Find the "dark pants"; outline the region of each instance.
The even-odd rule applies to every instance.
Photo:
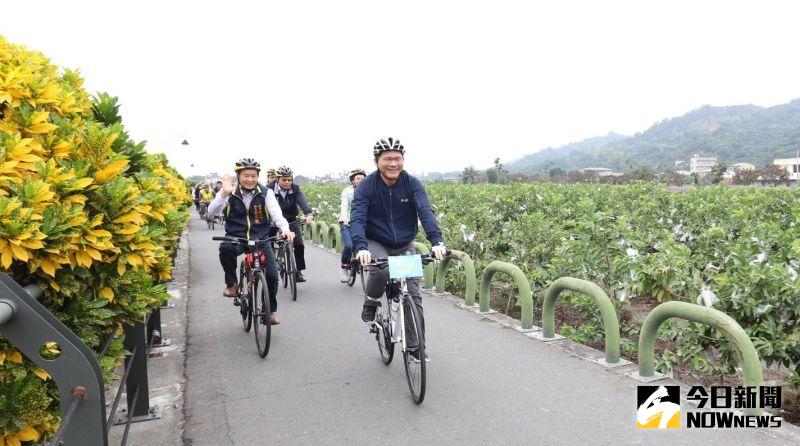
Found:
[[[343,268],[350,265],[351,258],[352,252],[352,247],[351,230],[350,226],[342,223],[339,223],[340,230],[343,246],[341,258],[341,264]]]
[[[224,242],[220,244],[219,253],[219,258],[225,274],[225,280],[226,286],[230,287],[238,282],[237,261],[237,257],[246,252],[246,247],[238,244],[228,243]],[[271,309],[272,313],[277,311],[277,304],[276,297],[278,286],[278,272],[273,250],[265,245],[261,247],[265,251],[267,258],[266,265],[261,265],[264,269],[266,278]]]
[[[366,289],[367,298],[365,299],[364,306],[378,306],[381,304],[380,300],[387,286],[387,281],[389,277],[389,271],[388,266],[386,268],[370,270],[367,282]],[[416,249],[413,242],[407,245],[396,248],[387,247],[380,243],[372,240],[368,240],[368,248],[373,258],[384,258],[397,255],[402,255],[408,251],[416,254]],[[407,278],[406,281],[408,292],[417,308],[421,319],[420,324],[423,334],[423,340],[425,327],[419,282],[419,278]],[[407,336],[406,342],[408,347],[415,347],[418,341],[414,337],[414,332],[410,317],[409,310],[405,310],[405,324]]]

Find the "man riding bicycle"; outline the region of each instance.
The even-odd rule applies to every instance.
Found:
[[[353,248],[359,261],[363,265],[370,263],[373,257],[378,258],[401,255],[407,251],[416,251],[413,243],[418,231],[418,220],[421,222],[435,258],[441,260],[446,255],[446,249],[426,192],[420,181],[403,170],[405,149],[397,139],[390,138],[376,141],[373,151],[377,171],[365,177],[355,191],[350,219]],[[387,282],[388,269],[370,270],[367,286],[366,296],[361,315],[362,321],[369,323],[373,321]],[[422,307],[419,286],[419,278],[408,278],[407,283],[409,291],[422,317]],[[421,325],[424,331],[424,317]],[[416,344],[407,346],[413,348]]]
[[[206,218],[209,218],[209,216],[213,216],[213,214],[208,213],[208,207],[214,196],[208,184],[202,186],[200,193],[200,207],[199,211],[200,215]]]
[[[305,221],[307,225],[313,223],[312,211],[307,202],[299,186],[293,183],[293,173],[292,169],[286,166],[280,166],[276,171],[277,180],[268,184],[268,188],[273,191],[282,211],[282,214],[289,223],[291,228],[295,231],[294,246],[297,274],[296,279],[297,283],[306,281],[301,271],[305,269],[304,248],[302,233],[298,219],[298,208],[302,209],[305,216]]]
[[[352,244],[350,229],[350,216],[355,189],[358,185],[366,176],[366,172],[361,169],[354,169],[348,173],[351,186],[342,190],[340,198],[340,208],[339,223],[343,246],[341,258],[341,269],[342,273],[341,282],[346,284],[351,276],[349,271],[351,258]]]
[[[229,175],[223,178],[222,187],[208,209],[209,215],[215,215],[224,209],[226,235],[254,240],[267,239],[273,220],[289,243],[294,240],[294,235],[282,213],[273,192],[258,183],[260,168],[259,163],[250,158],[243,158],[235,164],[238,185],[234,189]],[[238,244],[224,242],[220,244],[219,253],[220,262],[224,270],[226,287],[222,295],[229,297],[237,297],[238,289],[236,265],[237,257],[245,252],[245,247]],[[270,323],[275,326],[281,322],[275,314],[277,310],[276,296],[278,285],[278,273],[273,251],[265,246],[264,250],[267,260],[265,267],[270,304],[272,311]]]

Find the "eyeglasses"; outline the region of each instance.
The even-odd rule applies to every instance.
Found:
[[[379,161],[384,164],[400,163],[403,162],[403,158],[404,157],[401,156],[397,157],[388,157],[380,158]]]

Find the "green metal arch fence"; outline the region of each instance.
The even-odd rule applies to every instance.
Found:
[[[514,280],[517,286],[519,294],[517,305],[521,307],[522,319],[522,329],[529,330],[533,328],[533,308],[532,293],[529,282],[520,268],[515,265],[509,263],[498,261],[493,261],[484,269],[480,286],[479,299],[481,312],[486,313],[490,312],[491,281],[496,272],[501,272],[510,275]]]
[[[476,276],[474,263],[469,255],[462,251],[452,250],[450,256],[446,257],[439,263],[436,274],[436,282],[435,280],[436,291],[441,293],[445,291],[445,279],[447,268],[451,263],[451,259],[461,261],[464,266],[466,278],[465,301],[465,306],[474,306],[477,287],[476,282]]]

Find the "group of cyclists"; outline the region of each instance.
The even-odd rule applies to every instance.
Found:
[[[354,260],[363,265],[369,264],[373,258],[383,258],[415,251],[414,243],[420,222],[432,247],[431,254],[438,260],[443,259],[447,251],[426,192],[421,182],[404,170],[405,149],[396,138],[378,139],[373,148],[375,171],[369,174],[359,168],[349,172],[350,185],[342,191],[339,223],[344,248],[341,256],[342,282],[348,282],[350,265]],[[285,166],[268,170],[266,186],[259,183],[260,163],[251,158],[243,158],[235,164],[236,186],[227,175],[212,188],[207,185],[195,196],[199,207],[208,198],[207,213],[214,216],[221,212],[224,217],[226,236],[260,240],[279,234],[294,245],[298,283],[306,281],[301,272],[306,268],[301,223],[309,224],[313,223],[313,213],[299,186],[293,183],[293,170]],[[363,322],[372,324],[386,286],[389,270],[380,269],[369,272],[361,317]],[[219,248],[219,259],[224,272],[225,288],[222,295],[235,298],[238,291],[236,260],[246,249],[240,244],[222,242]],[[279,325],[276,297],[279,277],[273,249],[263,249],[267,256],[265,266],[271,312],[270,324]],[[408,278],[408,291],[422,316],[422,304],[418,278]],[[301,210],[305,220],[298,218]]]

